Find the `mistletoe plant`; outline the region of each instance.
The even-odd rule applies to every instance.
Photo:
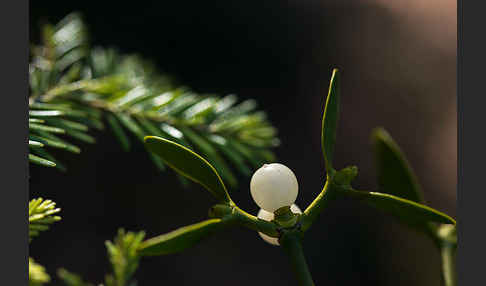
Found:
[[[380,192],[371,192],[354,189],[351,184],[358,173],[357,167],[351,166],[336,171],[333,164],[333,154],[338,120],[340,91],[338,70],[334,69],[332,75],[322,121],[322,149],[327,173],[324,187],[311,204],[302,212],[293,204],[298,194],[298,182],[292,171],[282,164],[266,164],[255,172],[250,183],[250,192],[257,205],[262,209],[257,218],[239,207],[232,199],[220,175],[208,161],[190,149],[170,140],[155,136],[145,136],[145,146],[156,154],[169,166],[182,175],[201,185],[211,193],[218,202],[209,209],[209,219],[147,240],[141,243],[138,251],[141,256],[163,255],[182,251],[214,233],[233,226],[242,226],[258,232],[268,241],[276,245],[280,245],[287,254],[300,285],[314,285],[304,256],[301,242],[304,235],[330,203],[339,198],[349,198],[360,201],[394,216],[407,225],[430,236],[441,251],[443,260],[444,283],[448,286],[455,285],[453,258],[457,242],[455,235],[455,220],[443,213],[425,205],[415,176],[397,145],[383,129],[375,129],[373,136],[379,174]]]
[[[268,121],[265,113],[257,109],[257,103],[252,99],[241,101],[233,94],[222,96],[211,94],[199,94],[184,86],[177,86],[169,76],[159,73],[150,62],[136,55],[125,55],[112,48],[90,47],[88,30],[79,13],[72,13],[55,25],[46,24],[42,30],[40,43],[31,45],[29,69],[30,88],[29,105],[29,163],[66,170],[65,166],[51,152],[55,150],[62,150],[77,154],[81,152],[80,143],[96,143],[92,130],[103,132],[107,124],[126,151],[131,147],[130,135],[143,143],[144,136],[151,134],[172,140],[204,154],[231,186],[237,186],[235,172],[250,176],[251,166],[255,167],[275,159],[271,148],[279,144],[275,129]],[[113,242],[106,241],[109,259],[114,272],[106,276],[104,286],[135,286],[132,277],[138,265],[139,255],[137,250],[144,236],[143,232],[134,233],[120,230]],[[29,241],[61,218],[54,202],[37,198],[29,202]],[[42,266],[29,257],[29,282],[31,286],[42,285],[50,281],[50,277]],[[88,286],[79,276],[62,269],[57,273],[67,286]],[[160,171],[168,169],[160,158],[149,152],[150,157]],[[188,180],[179,176],[184,186]]]

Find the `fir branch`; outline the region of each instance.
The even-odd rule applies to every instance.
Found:
[[[78,275],[67,270],[63,268],[60,268],[57,273],[59,278],[61,279],[66,286],[92,286],[94,285],[83,281],[83,279]]]
[[[29,257],[28,261],[29,263],[29,286],[41,286],[50,281],[50,276],[45,272],[45,268],[41,265],[37,263],[33,259]]]
[[[270,149],[278,145],[277,131],[267,120],[265,113],[258,111],[254,100],[247,100],[239,103],[235,95],[220,96],[203,94],[198,94],[185,87],[177,87],[169,77],[158,73],[152,64],[137,56],[120,54],[115,49],[89,48],[86,29],[79,14],[72,14],[56,26],[45,27],[42,45],[33,47],[30,68],[31,96],[29,100],[32,122],[29,120],[32,145],[29,145],[33,154],[51,162],[43,162],[32,157],[30,162],[47,165],[60,163],[44,151],[45,146],[79,152],[79,148],[61,139],[55,132],[61,133],[65,136],[91,143],[95,139],[86,133],[89,128],[102,128],[105,119],[125,150],[130,148],[130,137],[134,137],[141,142],[146,135],[155,135],[172,140],[201,153],[214,165],[230,185],[236,186],[234,170],[229,167],[228,162],[232,163],[237,171],[247,176],[251,173],[250,169],[259,167],[263,163],[274,160],[274,155]],[[158,169],[165,170],[165,165],[160,159],[148,153]]]
[[[35,237],[39,235],[41,231],[45,231],[49,229],[49,225],[61,219],[61,217],[54,215],[60,212],[61,208],[56,208],[55,202],[41,198],[30,200],[29,205],[29,242]]]
[[[137,285],[136,281],[132,279],[139,263],[140,257],[137,251],[145,235],[145,232],[127,232],[123,229],[119,229],[117,235],[113,241],[107,241],[105,242],[109,259],[113,272],[105,276],[105,284],[100,284],[100,286],[133,286]],[[80,276],[62,268],[58,270],[58,277],[63,281],[66,286],[92,286],[93,284],[84,282]]]
[[[114,239],[114,242],[106,241],[106,245],[109,259],[113,269],[113,273],[106,276],[105,279],[105,286],[128,286],[132,279],[132,277],[138,266],[140,258],[137,252],[137,250],[145,235],[145,232],[126,232],[122,229],[119,229],[118,234]]]

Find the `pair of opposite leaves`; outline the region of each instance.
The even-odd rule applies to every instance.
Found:
[[[378,128],[373,131],[372,136],[377,162],[380,190],[384,193],[359,191],[348,189],[338,193],[342,195],[363,201],[372,206],[393,215],[405,223],[422,230],[432,223],[455,224],[455,220],[443,213],[425,205],[415,176],[404,156],[397,145],[384,129]],[[206,188],[221,204],[234,204],[220,176],[214,167],[205,159],[191,150],[175,142],[155,136],[146,136],[145,141],[146,147],[152,152],[160,157],[165,163],[176,171]],[[180,228],[171,232],[148,240],[140,245],[140,255],[160,255],[178,252],[192,245],[209,234],[217,230],[224,225],[221,219],[210,219],[199,223]],[[321,142],[327,173],[336,172],[332,165],[332,158],[335,141],[339,110],[340,91],[338,70],[334,69],[332,75],[322,121]]]

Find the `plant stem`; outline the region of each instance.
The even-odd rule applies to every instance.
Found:
[[[441,248],[440,249],[442,261],[442,274],[443,282],[445,286],[456,286],[456,275],[455,252],[455,248],[453,245],[449,244],[443,244]]]
[[[304,286],[311,286],[315,285],[313,281],[305,259],[301,243],[301,240],[298,232],[292,231],[284,233],[280,240],[280,242],[284,250],[287,254],[290,260],[293,269],[298,279],[299,285]]]
[[[238,207],[234,206],[232,215],[236,218],[236,220],[239,224],[249,228],[263,233],[272,237],[278,237],[279,233],[278,232],[277,227],[274,223],[263,220],[256,217],[244,211]]]
[[[319,215],[326,207],[331,200],[335,198],[335,194],[334,196],[336,186],[333,184],[331,184],[329,177],[328,177],[324,187],[320,194],[316,197],[314,201],[310,204],[304,212],[301,220],[302,226],[302,231],[306,231],[312,224],[316,220]]]
[[[435,244],[441,255],[441,266],[442,282],[444,286],[456,286],[457,284],[456,265],[455,261],[456,257],[457,243],[457,234],[455,225],[444,224],[437,226],[432,225],[434,224],[429,224],[427,229],[426,227],[427,234],[431,237]]]

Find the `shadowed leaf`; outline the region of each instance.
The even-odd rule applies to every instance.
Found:
[[[456,224],[455,220],[443,213],[427,206],[405,199],[393,195],[381,193],[350,190],[340,192],[340,194],[359,200],[363,201],[369,205],[379,210],[383,211],[392,215],[404,222],[410,225],[422,225],[426,222],[434,222],[448,224]]]
[[[35,155],[31,154],[29,154],[29,161],[36,164],[49,167],[55,167],[56,165],[57,164],[53,162]]]
[[[145,139],[145,145],[150,151],[157,155],[168,165],[176,171],[190,179],[200,184],[213,194],[219,201],[230,202],[231,200],[223,183],[218,173],[210,163],[199,155],[179,144],[163,138],[154,136],[147,136]]]
[[[140,245],[139,252],[140,254],[145,256],[162,255],[180,252],[194,245],[203,239],[221,228],[225,224],[219,219],[212,219],[180,228],[171,232],[150,239],[145,241]]]
[[[380,192],[395,195],[415,202],[422,203],[424,202],[417,179],[413,171],[399,147],[387,132],[381,128],[376,128],[372,134],[372,141],[375,153],[378,177],[379,187]]]
[[[337,69],[334,69],[332,73],[329,89],[323,116],[322,120],[322,124],[321,141],[323,154],[325,161],[326,167],[326,171],[329,172],[333,167],[332,162],[333,158],[333,154],[336,137],[337,124],[339,115],[340,88],[339,73]]]

